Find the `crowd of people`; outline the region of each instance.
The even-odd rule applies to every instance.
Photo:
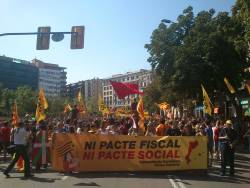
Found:
[[[7,160],[8,147],[13,143],[17,146],[15,151],[15,155],[12,159],[12,161],[4,172],[4,174],[9,178],[9,173],[14,166],[20,156],[22,156],[25,162],[25,177],[30,177],[30,161],[34,161],[34,157],[32,153],[34,149],[34,144],[41,139],[41,133],[46,131],[46,139],[49,141],[54,133],[66,133],[88,135],[88,134],[105,135],[120,135],[143,136],[207,136],[207,146],[210,159],[208,165],[212,167],[212,161],[215,159],[221,160],[221,175],[225,175],[226,164],[230,165],[230,174],[234,175],[234,153],[238,138],[237,132],[233,127],[233,122],[230,120],[225,121],[219,120],[209,120],[194,118],[170,119],[163,117],[155,118],[153,117],[146,119],[144,123],[145,131],[142,131],[138,128],[136,116],[115,118],[111,117],[96,116],[78,119],[75,115],[70,117],[63,120],[55,118],[49,118],[36,124],[36,122],[27,118],[20,122],[16,128],[12,127],[10,122],[6,121],[0,121],[0,148],[3,153],[2,160]],[[47,167],[48,159],[44,165],[39,159],[36,163],[32,162],[37,171],[43,166]],[[247,132],[245,136],[249,136]]]

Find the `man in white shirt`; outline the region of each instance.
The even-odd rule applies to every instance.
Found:
[[[20,122],[18,127],[13,129],[11,136],[12,137],[11,140],[15,142],[14,143],[16,147],[16,152],[14,157],[9,165],[3,173],[7,178],[10,177],[9,173],[15,165],[18,160],[20,156],[22,156],[24,160],[24,177],[27,178],[33,177],[32,176],[30,173],[30,163],[27,148],[27,142],[29,137],[29,133],[24,126],[25,125],[21,122]]]

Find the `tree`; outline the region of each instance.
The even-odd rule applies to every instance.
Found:
[[[250,1],[248,0],[237,0],[235,5],[233,6],[232,11],[232,16],[235,26],[235,27],[237,30],[237,35],[235,39],[235,43],[237,51],[243,55],[248,57],[248,61],[249,61],[250,55],[250,13]]]
[[[144,95],[143,99],[145,107],[150,113],[154,112],[158,110],[158,107],[154,104],[156,103],[160,103],[161,101],[161,94],[160,81],[159,77],[155,76],[154,75],[154,80],[152,82],[144,91]]]
[[[64,111],[65,105],[67,105],[68,100],[66,98],[58,97],[47,97],[48,102],[49,106],[47,111],[47,115],[50,117],[60,117]]]
[[[38,94],[29,87],[27,86],[20,86],[22,87],[18,87],[14,92],[15,92],[15,99],[17,103],[18,111],[18,112],[20,116],[24,116],[26,113],[33,114],[34,114],[36,110],[37,95]]]
[[[237,19],[231,16],[226,12],[219,12],[216,16],[214,10],[204,11],[199,12],[195,18],[191,7],[187,7],[178,18],[176,23],[169,24],[169,26],[162,22],[159,24],[158,28],[153,31],[151,38],[151,42],[145,46],[150,54],[148,60],[154,70],[160,79],[160,98],[170,102],[175,105],[190,105],[193,100],[202,102],[201,85],[203,83],[212,99],[214,90],[230,97],[236,108],[238,116],[240,113],[240,105],[234,100],[235,96],[231,95],[223,82],[223,78],[227,77],[236,88],[240,88],[243,80],[248,77],[243,71],[250,66],[246,54],[242,49],[237,46],[237,41],[242,30],[241,26],[247,28],[248,24],[243,25],[236,22]],[[241,13],[246,10],[247,3],[239,0],[238,4],[244,7],[237,6],[237,10],[242,12],[238,15],[244,14],[244,18],[247,19],[245,15],[249,15],[249,12]],[[145,97],[154,99],[152,92],[147,92]]]
[[[89,113],[98,113],[99,112],[98,105],[98,101],[95,99],[97,98],[91,97],[86,101],[87,111]]]
[[[14,92],[6,88],[0,88],[1,99],[0,104],[0,114],[1,116],[10,117],[11,113],[11,108],[14,101]]]

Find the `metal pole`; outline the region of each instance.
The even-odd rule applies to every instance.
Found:
[[[0,34],[0,37],[3,36],[19,35],[31,35],[46,34],[77,34],[77,32],[51,32],[47,33],[39,32],[25,32],[23,33],[4,33]]]

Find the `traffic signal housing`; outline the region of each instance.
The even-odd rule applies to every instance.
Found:
[[[37,42],[36,49],[39,50],[47,50],[49,49],[50,39],[50,35],[51,27],[38,27]]]
[[[72,32],[71,35],[71,49],[83,49],[84,47],[84,37],[85,27],[83,26],[73,26],[71,32]]]

